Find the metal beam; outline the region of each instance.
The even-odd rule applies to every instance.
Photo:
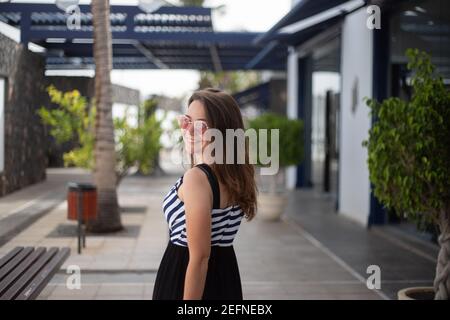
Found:
[[[161,69],[169,69],[169,67],[159,59],[153,55],[153,53],[138,41],[135,41],[133,44],[136,49],[140,52],[151,62],[157,66]]]
[[[20,27],[21,30],[29,30],[31,25],[31,13],[27,12],[25,12],[21,14]],[[29,36],[28,32],[21,32],[20,36],[20,40],[26,49],[29,41]]]
[[[247,62],[260,52],[263,46],[253,45],[253,40],[262,33],[248,32],[216,32],[212,31],[211,8],[187,7],[163,7],[151,14],[175,15],[181,19],[170,19],[151,29],[149,16],[137,6],[120,6],[112,5],[111,9],[113,52],[113,64],[122,68],[137,68],[144,65],[152,69],[183,68],[219,71],[235,69],[244,70]],[[90,17],[84,16],[92,11],[90,5],[79,5],[80,11],[84,18],[81,29],[71,30],[65,27],[64,12],[54,4],[32,3],[0,3],[0,14],[21,17],[7,22],[21,29],[21,43],[33,42],[47,49],[47,69],[62,68],[84,68],[92,66],[93,37]],[[266,66],[272,70],[269,59],[265,59],[256,68]],[[276,56],[274,68],[279,66],[278,51],[269,54]]]
[[[183,55],[184,56],[194,56],[211,57],[209,49],[205,47],[197,48],[190,46],[163,45],[165,44],[157,45],[150,43],[143,42],[141,43],[156,56],[164,56],[170,57]],[[71,42],[65,42],[61,43],[57,42],[34,42],[37,44],[45,48],[49,51],[63,51],[67,54],[74,55],[88,55],[92,56],[92,52],[93,48],[90,39],[77,39]],[[220,53],[221,60],[222,60],[228,57],[240,57],[250,59],[254,57],[263,48],[255,47],[237,47],[230,49],[221,48]],[[125,51],[125,55],[134,54],[140,57],[140,54],[134,46],[132,41],[122,42],[113,41],[113,52],[114,56],[121,56]],[[90,41],[88,42],[82,42],[82,40]]]
[[[22,12],[34,12],[57,13],[64,12],[54,4],[44,3],[0,3],[0,12],[15,12],[13,13]],[[151,14],[164,14],[187,15],[211,15],[211,8],[199,7],[191,7],[163,6]],[[117,5],[110,5],[110,12],[113,13],[140,14],[146,14],[146,12],[142,10],[137,6]],[[91,13],[91,5],[79,5],[80,12],[85,13]]]
[[[278,30],[278,34],[294,34],[298,32],[302,31],[336,17],[351,13],[355,11],[360,9],[366,5],[364,0],[352,0],[343,3],[339,5],[320,12],[316,14],[300,20],[291,24],[284,26]]]
[[[259,63],[267,56],[268,56],[270,52],[272,52],[273,49],[277,47],[278,44],[277,41],[272,41],[261,50],[246,66],[247,69],[251,69],[257,65]],[[286,51],[286,57],[287,55],[287,49]]]
[[[209,47],[210,51],[211,59],[213,63],[215,72],[219,72],[223,71],[223,69],[219,54],[218,53],[217,47],[214,45],[212,45]]]
[[[304,42],[299,46],[298,46],[296,50],[298,54],[299,58],[304,57],[320,46],[329,42],[333,40],[340,35],[341,31],[341,22],[339,22],[325,31],[320,33]]]
[[[139,32],[126,30],[128,31],[113,31],[112,34],[113,40],[136,40],[148,42],[168,42],[191,43],[196,42],[199,46],[203,45],[208,46],[214,44],[244,46],[249,46],[254,38],[258,33],[224,32],[214,32],[210,31],[202,32]],[[92,39],[92,30],[32,30],[34,29],[28,31],[28,35],[29,41],[39,42],[49,38],[73,40],[74,39]]]

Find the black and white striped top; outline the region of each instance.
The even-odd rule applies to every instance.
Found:
[[[220,195],[216,178],[209,167],[206,165],[196,165],[206,173],[210,182],[213,192],[214,203],[212,211],[211,242],[211,246],[231,246],[233,242],[234,238],[237,233],[244,214],[239,205],[229,206],[225,208],[220,208]],[[182,175],[176,182],[165,197],[163,203],[163,211],[169,227],[169,233],[170,241],[174,244],[187,247],[186,227],[184,203],[178,196],[178,189],[184,180]]]

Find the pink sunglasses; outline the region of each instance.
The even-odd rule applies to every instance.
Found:
[[[205,120],[198,120],[192,121],[188,116],[184,115],[179,115],[177,118],[180,128],[184,130],[187,130],[192,123],[194,126],[194,128],[201,128],[201,132],[203,133],[204,132],[209,128]]]

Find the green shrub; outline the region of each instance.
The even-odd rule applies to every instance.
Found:
[[[260,129],[279,129],[279,160],[280,166],[296,165],[300,163],[303,157],[303,121],[296,119],[289,119],[285,116],[278,115],[273,113],[265,113],[253,119],[248,121],[249,127],[258,131]],[[268,144],[267,149],[270,153],[271,147],[271,137],[270,132],[267,135]],[[257,163],[260,163],[259,158]],[[257,145],[259,146],[259,140]]]
[[[88,107],[88,101],[76,90],[64,93],[49,85],[47,89],[52,103],[56,103],[59,107],[55,109],[39,108],[38,113],[43,123],[50,128],[50,133],[59,144],[69,141],[76,141],[78,146],[63,155],[65,166],[75,166],[93,170],[94,164],[94,130],[96,110],[95,106]],[[153,109],[147,110],[148,104],[144,103],[141,108],[145,109],[142,116],[142,120],[137,127],[131,126],[127,121],[126,117],[114,119],[114,124],[117,160],[116,171],[118,178],[118,183],[129,171],[133,167],[137,167],[139,171],[145,174],[150,173],[154,166],[161,148],[160,139],[162,132],[161,121],[157,119]]]
[[[436,273],[434,281],[435,299],[450,299],[450,133],[450,92],[445,88],[442,78],[436,75],[429,56],[425,52],[409,49],[407,55],[409,59],[408,68],[414,72],[411,81],[413,89],[411,101],[404,101],[398,98],[389,98],[380,103],[374,100],[368,100],[367,104],[371,109],[376,121],[369,133],[369,139],[363,143],[368,147],[368,163],[371,181],[374,186],[374,194],[385,206],[417,223],[438,225],[440,230],[439,241],[440,249],[437,260]]]
[[[450,94],[445,87],[441,78],[434,74],[434,67],[431,63],[429,57],[425,52],[409,49],[407,55],[409,59],[408,68],[413,71],[412,81],[413,93],[411,101],[406,101],[393,97],[385,100],[380,103],[374,100],[368,99],[367,103],[377,120],[370,131],[368,140],[364,142],[368,149],[368,163],[371,181],[374,185],[374,195],[386,206],[393,209],[398,213],[415,220],[422,219],[419,215],[425,214],[425,221],[436,222],[440,211],[449,204],[450,192]]]

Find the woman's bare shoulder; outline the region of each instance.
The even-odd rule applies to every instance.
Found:
[[[189,169],[184,173],[183,177],[183,181],[186,182],[196,184],[200,183],[201,184],[206,182],[207,184],[207,179],[205,174],[202,170],[197,167],[194,167]]]
[[[197,193],[202,193],[206,196],[209,196],[208,190],[209,188],[209,183],[205,174],[202,170],[196,167],[194,167],[189,169],[184,173],[183,178],[183,183],[180,188],[180,196],[184,198],[188,194],[192,192]]]

